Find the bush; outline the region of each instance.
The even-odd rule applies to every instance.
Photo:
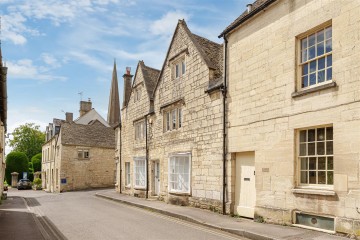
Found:
[[[35,178],[33,182],[33,184],[37,186],[41,186],[42,182],[43,181],[39,178]]]
[[[14,172],[18,172],[19,174],[19,179],[23,178],[22,177],[22,173],[28,171],[28,164],[29,164],[27,156],[22,152],[18,152],[12,151],[14,152],[10,152],[6,157],[6,168],[5,173],[6,181],[11,183],[11,173]]]

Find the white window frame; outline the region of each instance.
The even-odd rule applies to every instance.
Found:
[[[180,58],[179,59],[174,61],[172,69],[173,69],[173,77],[174,79],[178,79],[185,75],[186,73],[186,65],[185,56],[184,56]]]
[[[297,131],[297,139],[296,143],[297,155],[297,173],[298,187],[304,188],[333,190],[334,186],[334,129],[332,125],[326,125],[322,126],[317,126],[299,129]],[[318,172],[325,172],[325,183],[318,183]],[[324,140],[318,140],[318,131],[321,129],[325,129]],[[309,140],[308,135],[309,130],[315,130],[315,140]],[[318,144],[324,143],[324,154],[318,154]],[[315,172],[315,183],[310,183],[310,172]],[[319,169],[319,159],[325,160],[323,169]],[[307,183],[302,183],[302,173],[306,173],[306,179]],[[332,152],[327,152],[327,145],[328,143],[332,145]],[[332,173],[332,184],[327,182],[329,177],[328,173]],[[314,169],[310,169],[310,162],[311,160],[315,162],[315,165]],[[332,136],[327,136],[327,129],[332,128]],[[314,151],[309,152],[309,147],[310,143],[314,147]],[[301,135],[303,131],[307,131],[306,132],[305,140]],[[332,169],[328,167],[332,165]]]
[[[298,37],[299,50],[298,63],[299,68],[298,69],[299,89],[304,90],[319,86],[333,82],[333,65],[332,54],[333,50],[332,45],[332,27],[331,23],[327,23],[319,26],[303,34]],[[331,48],[327,51],[327,47]],[[311,52],[313,53],[310,59]],[[320,69],[318,68],[323,67]]]
[[[144,157],[135,157],[134,160],[134,182],[134,187],[140,189],[145,189],[146,187],[146,180],[147,182],[146,175],[147,169],[146,162],[146,158]],[[142,167],[144,168],[143,171],[138,172],[140,171]],[[142,165],[144,166],[141,166]]]
[[[125,185],[126,187],[130,187],[131,185],[131,177],[130,162],[125,162]]]
[[[168,161],[168,172],[169,170],[168,179],[168,191],[171,193],[179,193],[190,194],[191,192],[191,176],[192,162],[191,153],[187,152],[185,153],[175,153],[170,155]],[[178,170],[185,167],[185,163],[184,165],[180,165],[181,160],[189,161],[188,162],[188,169],[185,173],[186,169],[185,169],[181,172],[176,172],[177,168]],[[183,180],[185,176],[185,179],[186,177],[185,182],[187,181],[187,190],[186,188],[186,184],[181,183],[181,177]],[[178,185],[182,184],[181,186]]]
[[[134,132],[135,136],[135,140],[137,140],[137,141],[145,139],[146,134],[145,129],[146,131],[145,124],[145,120],[142,120],[137,122],[134,124],[135,134]]]
[[[87,149],[77,149],[77,155],[78,159],[90,159],[89,150]]]
[[[163,114],[164,128],[164,132],[166,132],[181,129],[183,121],[182,120],[182,110],[181,106],[179,106],[177,107],[169,108],[168,110],[164,110]]]

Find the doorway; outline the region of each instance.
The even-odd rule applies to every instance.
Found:
[[[154,164],[154,195],[158,196],[160,191],[160,165],[159,161],[155,161]]]
[[[250,218],[254,218],[254,210],[256,202],[255,174],[255,152],[244,152],[236,154],[236,171],[235,194],[235,206],[234,210],[237,215]]]

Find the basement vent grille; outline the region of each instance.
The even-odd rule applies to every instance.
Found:
[[[302,213],[298,213],[297,211],[296,216],[296,224],[319,229],[323,230],[334,231],[334,218],[328,217],[319,216]]]

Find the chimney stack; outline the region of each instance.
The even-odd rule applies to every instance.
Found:
[[[66,122],[73,122],[73,113],[67,112],[65,114],[66,118]]]
[[[80,107],[79,114],[80,112],[80,117],[82,116],[92,109],[92,103],[89,97],[88,101],[80,101]]]
[[[123,107],[125,107],[126,106],[130,96],[132,86],[132,79],[133,75],[131,75],[131,69],[130,67],[126,67],[126,72],[123,76],[124,82],[124,86],[123,103]]]

